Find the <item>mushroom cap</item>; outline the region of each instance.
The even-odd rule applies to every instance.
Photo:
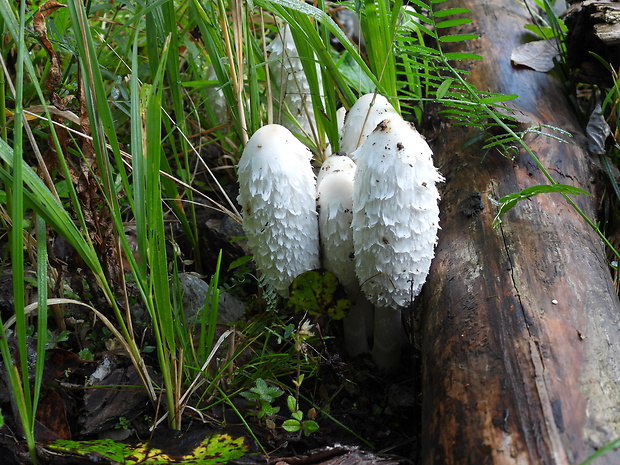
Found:
[[[309,84],[303,69],[303,65],[296,47],[292,33],[288,24],[284,24],[279,29],[277,34],[267,48],[270,53],[269,60],[269,66],[279,90],[278,102],[283,107],[287,108],[296,120],[299,126],[285,117],[281,117],[281,123],[289,129],[296,132],[300,130],[306,135],[312,135],[316,124]],[[321,88],[321,71],[317,62],[317,74],[319,82]]]
[[[373,131],[380,122],[389,117],[398,116],[397,112],[385,97],[379,94],[366,94],[359,98],[346,115],[341,137],[340,142],[340,150],[350,154],[355,161],[354,152],[366,139]]]
[[[336,275],[351,299],[355,299],[359,290],[359,286],[355,272],[352,226],[352,204],[353,182],[356,166],[348,156],[338,153],[327,158],[318,174],[317,185],[317,208],[319,216],[319,228],[322,262],[323,267]]]
[[[238,166],[239,195],[238,200],[242,208],[244,230],[258,268],[279,293],[286,296],[289,286],[298,275],[306,271],[319,268],[319,238],[315,196],[315,178],[310,162],[312,154],[289,130],[279,125],[273,124],[262,127],[252,136],[244,150]]]
[[[414,127],[398,116],[393,116],[378,124],[361,147],[356,151],[357,163],[353,195],[353,217],[352,224],[357,275],[363,291],[376,306],[396,308],[405,306],[418,295],[428,274],[436,243],[439,225],[438,192],[435,183],[444,180],[433,165],[431,149]]]

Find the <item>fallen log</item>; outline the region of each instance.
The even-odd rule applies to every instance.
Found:
[[[491,227],[497,208],[492,200],[537,184],[549,183],[530,157],[522,151],[511,160],[493,151],[485,155],[480,145],[464,145],[479,134],[479,130],[448,125],[434,141],[435,160],[446,178],[441,200],[441,228],[435,259],[422,298],[422,342],[423,390],[421,460],[422,464],[576,464],[620,435],[620,303],[613,286],[602,241],[560,194],[542,194],[521,202],[505,216],[499,229]],[[555,76],[511,65],[510,52],[528,35],[522,25],[532,21],[522,4],[513,0],[442,2],[441,8],[469,6],[473,22],[452,33],[476,33],[481,37],[458,46],[485,58],[468,64],[469,81],[479,89],[520,95],[511,105],[522,129],[542,123],[567,130],[572,136],[568,144],[542,135],[531,134],[526,141],[558,183],[574,185],[595,195],[571,197],[589,218],[596,219],[601,183],[595,161],[587,152],[585,138],[564,89]],[[599,464],[620,464],[620,452],[614,451],[595,462]]]

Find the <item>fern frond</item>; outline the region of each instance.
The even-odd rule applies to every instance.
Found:
[[[278,302],[278,295],[272,283],[267,279],[264,274],[258,277],[258,285],[261,291],[262,296],[266,306],[266,311],[271,312],[277,310]]]

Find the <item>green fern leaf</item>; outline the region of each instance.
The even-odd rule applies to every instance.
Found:
[[[478,37],[478,35],[472,34],[453,34],[451,35],[440,36],[438,41],[445,43],[451,43],[471,40],[479,38]]]

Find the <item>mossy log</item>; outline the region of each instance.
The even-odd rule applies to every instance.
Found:
[[[611,278],[602,240],[559,193],[542,194],[521,202],[506,215],[499,229],[491,226],[498,209],[492,200],[537,184],[550,184],[531,157],[522,151],[510,159],[492,151],[485,154],[480,144],[465,145],[481,133],[475,129],[451,125],[443,120],[441,134],[432,141],[436,162],[446,178],[441,201],[441,228],[435,259],[423,295],[422,333],[423,395],[421,462],[425,464],[578,464],[620,434],[620,305]],[[510,52],[529,35],[523,26],[531,21],[527,9],[515,0],[464,0],[443,2],[439,8],[470,7],[473,22],[449,33],[477,33],[480,38],[453,46],[450,51],[469,51],[485,57],[467,64],[470,82],[480,90],[520,95],[510,104],[522,130],[542,123],[569,131],[568,143],[533,133],[525,140],[557,183],[574,185],[595,195],[571,197],[589,218],[595,221],[602,187],[596,160],[587,153],[585,137],[558,77],[510,65]],[[614,451],[595,462],[599,464],[620,464],[620,452]]]

